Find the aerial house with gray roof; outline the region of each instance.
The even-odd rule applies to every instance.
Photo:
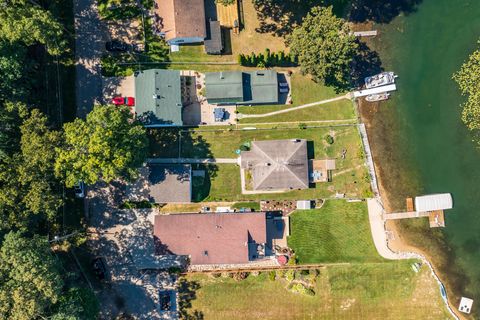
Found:
[[[150,69],[135,73],[135,100],[136,98],[135,112],[138,119],[147,127],[183,126],[182,115],[182,110],[183,106],[182,99],[182,78],[179,71],[173,70]]]
[[[243,105],[254,104],[277,104],[279,100],[278,91],[278,76],[276,71],[272,70],[256,70],[258,71],[247,72],[237,71],[217,72],[205,73],[205,79],[206,95],[207,101],[211,104],[239,104]]]
[[[309,166],[307,150],[307,141],[303,139],[293,139],[289,140],[252,141],[250,151],[241,151],[241,169],[249,171],[251,178],[251,185],[254,190],[282,190],[305,189],[309,188]]]

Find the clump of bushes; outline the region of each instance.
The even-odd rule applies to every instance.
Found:
[[[269,271],[268,273],[268,277],[270,281],[275,281],[276,279],[276,272],[274,271]]]
[[[304,284],[300,283],[294,283],[289,285],[289,290],[293,292],[302,294],[310,296],[314,296],[315,294],[315,292],[311,289],[306,287]]]
[[[289,282],[293,282],[291,281],[295,280],[295,271],[292,269],[288,270],[285,274],[285,279]]]
[[[240,54],[238,57],[238,63],[243,66],[265,68],[279,66],[285,67],[297,65],[297,58],[290,54],[286,54],[284,51],[274,52],[273,53],[267,48],[264,53],[256,54],[252,52],[250,55]]]
[[[243,280],[247,278],[249,274],[248,272],[235,272],[237,273],[233,273],[233,279],[237,281],[239,281]]]
[[[330,145],[332,145],[334,143],[334,139],[333,136],[332,136],[328,134],[325,137],[325,141]]]

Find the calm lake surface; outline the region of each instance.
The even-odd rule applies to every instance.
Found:
[[[472,140],[472,136],[461,122],[459,105],[463,100],[451,76],[475,48],[480,35],[480,0],[424,0],[413,14],[398,16],[389,24],[375,27],[382,32],[374,41],[375,48],[380,54],[385,69],[395,71],[398,75],[398,92],[393,94],[393,98],[380,106],[379,116],[392,123],[391,130],[387,130],[385,142],[391,145],[382,148],[393,154],[385,158],[403,162],[389,165],[390,169],[401,170],[397,174],[397,183],[390,181],[389,193],[404,203],[405,194],[449,192],[454,196],[454,209],[446,212],[446,228],[440,231],[446,235],[446,240],[454,252],[446,253],[458,268],[457,272],[464,274],[467,280],[466,293],[476,300],[477,312],[480,302],[480,150]],[[438,232],[426,231],[438,236]]]

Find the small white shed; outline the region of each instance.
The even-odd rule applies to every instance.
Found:
[[[312,201],[308,200],[298,200],[296,205],[297,209],[301,210],[305,210],[312,209]]]
[[[418,212],[424,212],[440,210],[451,209],[453,208],[453,202],[452,197],[450,193],[445,193],[441,194],[435,194],[415,197],[415,210]]]

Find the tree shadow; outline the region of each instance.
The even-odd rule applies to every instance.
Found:
[[[196,291],[201,288],[199,282],[195,281],[189,281],[184,278],[180,278],[177,286],[179,301],[179,311],[180,319],[189,320],[203,320],[204,316],[202,312],[198,310],[189,310],[192,306],[191,301],[196,299]]]
[[[351,6],[348,16],[348,20],[354,22],[359,22],[372,21],[378,23],[389,23],[396,17],[401,14],[407,15],[416,12],[417,9],[422,0],[353,0]]]
[[[279,37],[283,37],[291,33],[295,26],[301,23],[302,20],[314,6],[325,6],[332,5],[334,13],[339,16],[341,16],[348,1],[336,0],[305,0],[301,1],[295,0],[253,0],[254,6],[257,13],[257,17],[260,22],[260,26],[255,30],[260,33],[271,33]]]
[[[352,63],[351,70],[351,82],[353,86],[358,87],[363,86],[365,77],[377,74],[383,71],[381,60],[379,54],[375,51],[370,49],[366,43],[358,41],[359,47],[356,55]]]

